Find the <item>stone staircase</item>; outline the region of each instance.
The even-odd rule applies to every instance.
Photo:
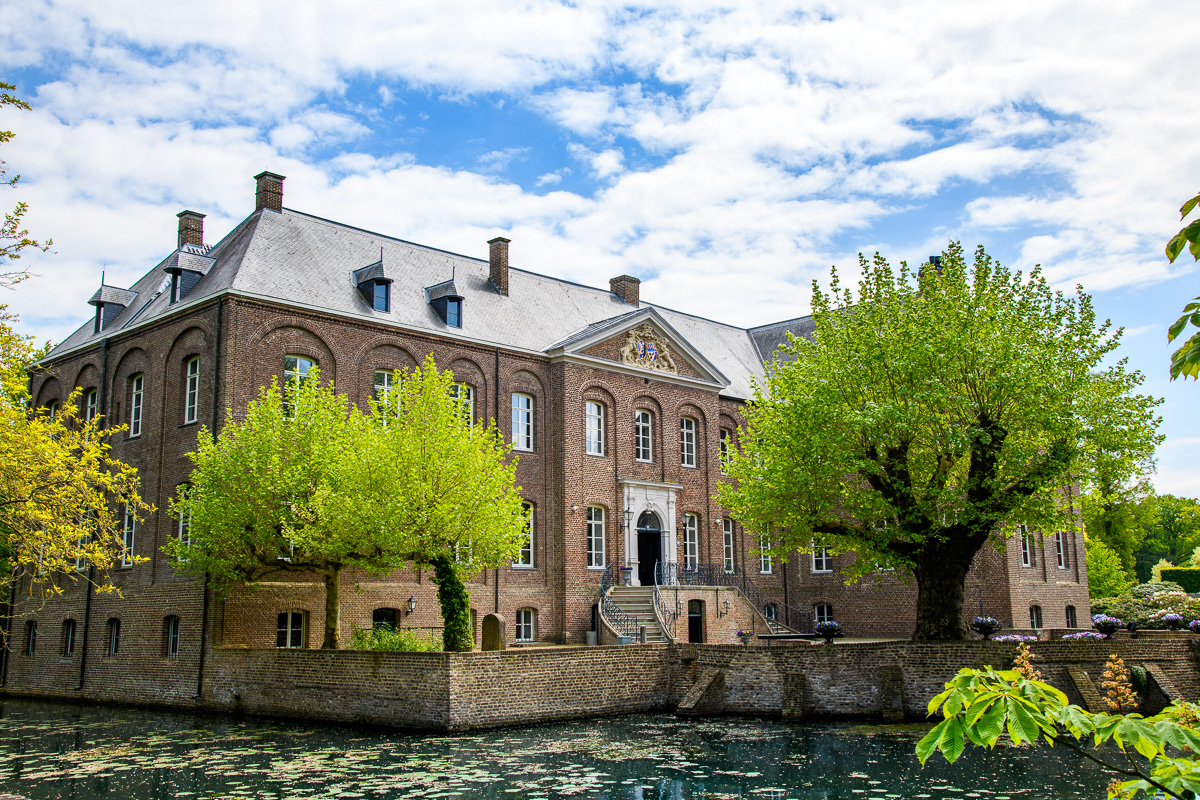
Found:
[[[667,643],[668,639],[658,623],[653,607],[653,586],[635,587],[615,586],[610,590],[609,597],[621,610],[637,619],[638,626],[646,626],[646,643]]]
[[[775,620],[764,617],[771,634],[787,634],[796,633],[800,632],[792,629]]]

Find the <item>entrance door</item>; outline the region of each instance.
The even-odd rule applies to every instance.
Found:
[[[688,639],[689,643],[703,643],[704,639],[704,602],[700,600],[688,600]]]
[[[639,517],[637,528],[638,576],[640,585],[645,586],[654,585],[654,565],[661,559],[661,527],[658,517],[652,512],[646,511]]]

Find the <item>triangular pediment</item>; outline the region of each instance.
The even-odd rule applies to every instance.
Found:
[[[676,378],[724,387],[730,383],[700,351],[674,328],[654,308],[645,308],[595,323],[550,346],[545,352],[552,357],[572,357],[577,359],[610,363],[623,370],[638,370],[664,378]]]

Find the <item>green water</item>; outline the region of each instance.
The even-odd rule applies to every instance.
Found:
[[[586,798],[633,800],[838,798],[865,800],[901,798],[1104,798],[1108,776],[1063,749],[998,748],[992,752],[968,751],[955,766],[932,762],[923,772],[912,753],[925,725],[887,727],[720,718],[685,722],[668,715],[638,716],[498,730],[460,735],[416,735],[377,730],[117,708],[7,701],[0,704],[0,790],[29,798],[116,798],[138,800],[188,798],[444,798],[448,800]]]

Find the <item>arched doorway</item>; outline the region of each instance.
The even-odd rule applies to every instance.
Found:
[[[637,528],[638,576],[641,586],[648,586],[654,584],[654,568],[656,563],[661,560],[661,523],[657,515],[650,511],[645,511],[638,517]]]

